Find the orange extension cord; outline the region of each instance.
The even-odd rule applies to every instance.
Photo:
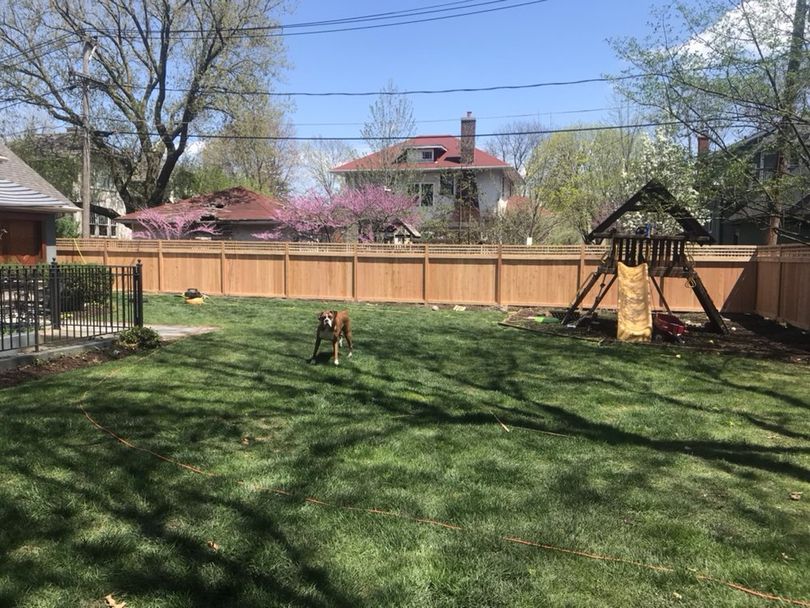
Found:
[[[325,502],[313,497],[306,497],[302,499],[283,489],[259,486],[235,479],[236,484],[258,490],[265,490],[277,495],[300,500],[309,504],[355,512],[392,517],[459,531],[471,531],[457,525],[432,519],[414,517],[401,513],[372,508],[355,507]],[[512,536],[502,536],[498,538],[503,541],[594,560],[614,562],[659,572],[672,573],[678,571],[674,566],[649,564],[615,556],[561,547],[544,543],[535,542]],[[82,404],[87,394],[86,391],[78,405],[85,417],[98,429],[114,438],[118,442],[128,448],[146,453],[154,457],[193,473],[211,478],[226,478],[224,475],[199,468],[134,444],[99,423],[91,417]],[[806,608],[810,608],[810,601],[770,594],[732,582],[701,573],[692,573],[698,580],[718,584],[743,593],[766,600],[782,602]]]

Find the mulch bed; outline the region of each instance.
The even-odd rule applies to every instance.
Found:
[[[642,347],[693,350],[750,356],[800,363],[810,364],[810,332],[768,320],[753,314],[722,314],[730,331],[726,336],[709,331],[705,326],[707,319],[705,315],[696,313],[684,313],[677,316],[688,325],[687,332],[680,342],[666,340],[642,343]],[[544,308],[527,308],[512,312],[502,324],[548,335],[590,340],[603,345],[616,343],[617,322],[615,311],[598,311],[594,319],[575,328],[549,323],[540,323],[534,320],[538,316],[553,316],[558,319],[562,318],[564,311]]]
[[[48,375],[91,366],[113,360],[119,359],[131,353],[128,351],[111,349],[101,349],[85,352],[78,355],[39,360],[35,363],[0,372],[0,388],[5,388],[17,385],[27,381]]]

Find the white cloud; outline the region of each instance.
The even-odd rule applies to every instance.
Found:
[[[707,58],[716,57],[718,53],[732,48],[756,58],[761,51],[766,57],[787,48],[791,39],[793,13],[795,6],[795,0],[743,0],[725,13],[712,25],[690,39],[679,48],[686,54]]]

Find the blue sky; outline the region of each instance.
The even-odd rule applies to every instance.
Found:
[[[504,11],[431,22],[362,31],[286,37],[288,55],[292,65],[278,89],[286,91],[378,91],[390,78],[399,90],[479,87],[591,78],[622,69],[607,39],[646,35],[653,0],[549,0]],[[478,118],[478,133],[496,132],[503,124],[517,119],[500,117],[530,114],[552,127],[611,119],[609,111],[569,114],[563,112],[616,106],[616,100],[609,85],[602,83],[540,89],[411,96],[419,134],[458,133],[460,117],[469,110]],[[357,136],[374,97],[334,98],[296,98],[291,118],[298,136]],[[283,19],[286,24],[370,14],[439,4],[437,0],[403,0],[399,2],[301,0],[294,12]],[[361,123],[342,125],[324,125],[311,123]]]

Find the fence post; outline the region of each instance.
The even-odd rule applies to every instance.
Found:
[[[782,304],[783,300],[782,296],[783,282],[783,272],[784,264],[782,258],[782,251],[781,247],[777,247],[777,258],[776,256],[778,267],[778,279],[776,292],[777,294],[776,317],[776,322],[781,322],[782,318]]]
[[[284,254],[283,271],[283,294],[284,298],[289,298],[289,265],[290,260],[289,253],[289,242],[285,242]]]
[[[61,330],[61,314],[60,305],[61,303],[59,278],[60,270],[55,257],[49,266],[49,285],[50,297],[51,323],[52,329],[57,330]]]
[[[579,259],[577,273],[577,290],[582,284],[584,274],[585,260],[585,243],[581,243],[580,246]]]
[[[133,268],[133,292],[134,304],[134,325],[137,327],[143,327],[143,301],[142,278],[142,266],[141,261],[139,258]]]
[[[39,299],[39,268],[35,265],[32,272],[34,321],[34,333],[35,351],[39,353],[40,347],[40,338],[39,334],[40,330]],[[26,306],[31,299],[28,293],[26,296]]]
[[[424,244],[423,272],[423,300],[425,304],[428,304],[428,297],[429,275],[429,248],[428,244]]]
[[[495,278],[496,282],[495,288],[495,299],[498,306],[502,305],[502,279],[503,257],[502,244],[498,244],[498,251],[496,267],[496,274]]]
[[[353,258],[352,281],[352,297],[353,301],[358,301],[357,288],[358,258],[358,252],[357,250],[358,244],[354,242],[353,251]]]
[[[158,291],[162,293],[164,290],[164,260],[163,255],[162,240],[158,240],[157,256],[158,256],[157,262],[158,282]]]
[[[220,291],[221,295],[225,295],[225,266],[226,262],[225,253],[225,241],[220,241]]]

